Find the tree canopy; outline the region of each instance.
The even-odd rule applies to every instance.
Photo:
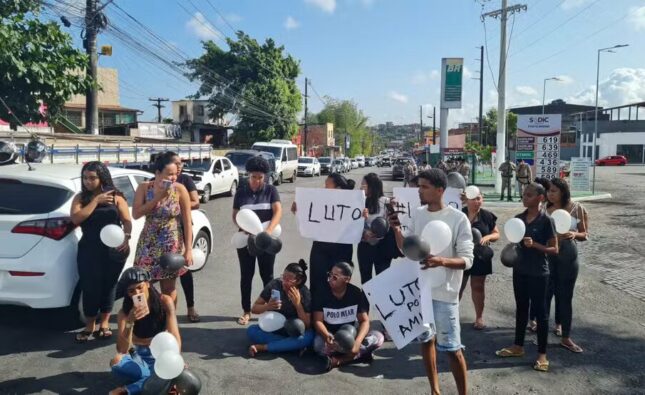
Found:
[[[237,119],[237,127],[233,137],[235,145],[276,138],[290,138],[297,133],[297,115],[302,107],[302,97],[295,81],[300,72],[299,62],[290,55],[284,53],[284,47],[278,46],[272,39],[268,39],[261,45],[254,39],[241,31],[237,31],[237,40],[227,38],[226,43],[229,49],[225,50],[212,41],[203,42],[204,53],[201,57],[189,60],[186,65],[190,71],[187,75],[192,81],[200,81],[200,86],[195,98],[208,97],[209,102],[208,109],[210,117],[218,119],[227,114],[233,114]]]
[[[313,114],[309,117],[308,122],[313,123],[333,123],[337,145],[342,146],[345,142],[345,136],[348,136],[350,147],[346,152],[346,155],[352,157],[358,155],[371,155],[374,142],[374,135],[367,126],[368,119],[353,101],[327,98],[327,103],[323,109],[317,114]]]
[[[0,2],[0,95],[13,114],[0,104],[0,117],[15,126],[16,122],[14,116],[23,123],[44,121],[48,119],[55,119],[60,113],[65,103],[72,95],[83,93],[92,85],[91,79],[81,70],[85,70],[89,60],[86,55],[73,47],[71,36],[61,30],[57,23],[39,20],[40,2],[36,0],[9,0]],[[39,112],[42,103],[47,107],[47,114]]]

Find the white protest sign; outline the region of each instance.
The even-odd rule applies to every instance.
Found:
[[[451,206],[455,208],[460,211],[462,210],[462,202],[461,197],[462,189],[449,187],[445,189],[443,197],[444,202],[447,206]]]
[[[396,204],[394,207],[395,211],[402,211],[398,214],[398,218],[401,224],[401,229],[404,236],[408,236],[411,223],[412,223],[412,214],[415,210],[417,208],[421,206],[418,188],[408,188],[396,187],[392,189]]]
[[[297,215],[298,225],[301,236],[318,241],[349,244],[355,244],[360,242],[362,235],[365,221],[362,215],[365,204],[365,196],[363,190],[348,190],[305,188],[297,187],[295,198],[297,209]]]
[[[402,257],[398,262],[363,285],[363,290],[370,303],[375,309],[397,348],[401,349],[428,329],[424,323],[434,323],[431,296],[426,306],[421,307],[421,289],[418,276],[419,263]],[[430,287],[426,293],[430,296]],[[421,312],[427,311],[426,316]]]

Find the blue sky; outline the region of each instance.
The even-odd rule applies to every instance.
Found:
[[[502,0],[480,1],[470,0],[115,0],[117,4],[160,36],[189,56],[196,57],[201,53],[200,40],[211,39],[223,44],[223,36],[233,36],[230,26],[244,31],[261,42],[270,36],[301,62],[302,74],[297,83],[304,92],[304,76],[310,78],[316,91],[322,96],[354,100],[374,124],[390,121],[397,123],[419,122],[419,105],[425,105],[426,111],[439,102],[439,70],[442,57],[463,57],[466,68],[464,80],[464,109],[451,111],[450,122],[471,121],[477,116],[478,86],[479,48],[487,39],[490,66],[484,66],[484,95],[485,109],[497,105],[496,90],[490,74],[498,77],[500,20],[487,19],[484,26],[479,15],[499,8]],[[510,4],[527,4],[528,10],[509,19],[510,52],[508,64],[507,103],[509,107],[541,103],[544,78],[559,76],[562,82],[548,81],[546,101],[561,97],[569,102],[593,104],[597,49],[623,43],[631,45],[612,54],[603,54],[601,64],[601,104],[618,105],[645,99],[645,0],[527,0]],[[118,68],[120,74],[121,104],[146,111],[140,119],[151,120],[157,115],[147,98],[159,96],[179,99],[195,92],[196,88],[184,79],[171,76],[141,54],[126,47],[109,34],[102,34],[98,44],[112,44],[115,52],[111,58],[101,57],[101,66]],[[114,24],[127,29],[130,23],[110,4],[107,15]],[[309,111],[319,111],[323,104],[314,92],[310,92]]]

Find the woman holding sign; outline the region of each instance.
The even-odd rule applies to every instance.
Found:
[[[352,262],[353,254],[353,244],[347,244],[317,241],[313,241],[310,256],[311,269],[310,288],[311,293],[314,298],[320,289],[328,287],[327,280],[327,274],[336,262]],[[325,179],[325,189],[332,189],[353,190],[355,186],[355,181],[347,179],[338,173],[332,173]],[[295,214],[297,210],[295,201],[290,210]]]
[[[558,254],[549,257],[550,274],[551,279],[546,302],[546,314],[548,318],[553,295],[555,298],[555,321],[556,325],[555,334],[562,337],[561,346],[575,353],[580,353],[584,350],[572,341],[570,337],[572,318],[572,300],[579,267],[576,241],[586,241],[588,236],[587,230],[588,218],[587,210],[580,204],[572,201],[569,186],[564,180],[557,178],[552,180],[547,195],[547,212],[550,216],[555,210],[565,210],[571,214],[571,223],[567,232],[558,235],[560,247]]]
[[[516,317],[515,340],[513,345],[497,351],[496,355],[500,357],[520,357],[524,355],[524,341],[529,312],[529,302],[534,309],[537,321],[538,357],[533,367],[536,371],[547,372],[549,368],[549,363],[546,357],[546,352],[548,333],[548,320],[545,309],[545,303],[549,277],[549,268],[547,255],[558,255],[558,243],[552,220],[539,208],[544,199],[545,192],[542,185],[535,183],[530,183],[523,190],[523,203],[526,208],[524,212],[516,216],[525,223],[525,234],[520,243],[520,254],[513,267],[513,287],[516,303]]]
[[[268,161],[262,157],[257,156],[249,159],[245,166],[249,175],[248,182],[238,188],[234,198],[232,216],[234,223],[238,226],[236,219],[237,213],[242,209],[250,209],[257,215],[262,223],[271,221],[265,231],[270,235],[281,220],[282,211],[279,194],[276,188],[266,182],[270,167]],[[247,325],[251,315],[251,298],[252,282],[255,272],[256,256],[252,255],[246,247],[237,249],[241,275],[240,283],[241,301],[243,312],[237,322],[241,325]],[[273,278],[275,255],[264,252],[257,256],[257,260],[263,284],[265,288]]]
[[[498,240],[500,236],[496,222],[498,218],[491,212],[481,208],[484,200],[480,192],[473,199],[466,199],[466,206],[462,211],[467,215],[472,227],[474,236],[476,233],[478,238],[472,237],[475,244],[473,266],[469,269],[464,271],[459,296],[460,301],[470,277],[472,299],[477,317],[473,326],[477,331],[486,328],[483,319],[483,315],[485,296],[485,288],[486,276],[492,274],[492,265],[493,251],[490,247],[490,243]]]
[[[387,212],[386,205],[390,202],[384,195],[382,182],[376,173],[369,173],[363,179],[361,185],[361,189],[365,192],[366,198],[364,214],[366,218],[365,223],[365,227],[362,239],[358,246],[357,251],[359,266],[361,277],[361,283],[365,283],[372,278],[372,269],[374,268],[376,275],[389,268],[392,260],[392,255],[391,246],[385,237],[387,234],[387,228],[383,229],[382,234],[377,234],[372,225],[376,220],[387,225]]]
[[[370,331],[369,312],[369,304],[361,289],[350,283],[353,270],[351,266],[343,261],[334,265],[328,276],[329,287],[320,293],[320,297],[315,300],[313,309],[314,327],[318,334],[314,341],[314,350],[320,355],[327,358],[327,371],[354,361],[363,361],[370,362],[373,358],[372,353],[384,343],[384,335],[374,330]],[[358,322],[358,330],[355,329]]]

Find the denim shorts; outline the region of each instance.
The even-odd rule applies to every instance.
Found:
[[[461,344],[460,330],[459,303],[452,303],[435,300],[433,302],[434,324],[429,324],[428,330],[419,336],[418,340],[423,343],[430,341],[436,334],[436,348],[438,351],[453,352],[466,348]]]

